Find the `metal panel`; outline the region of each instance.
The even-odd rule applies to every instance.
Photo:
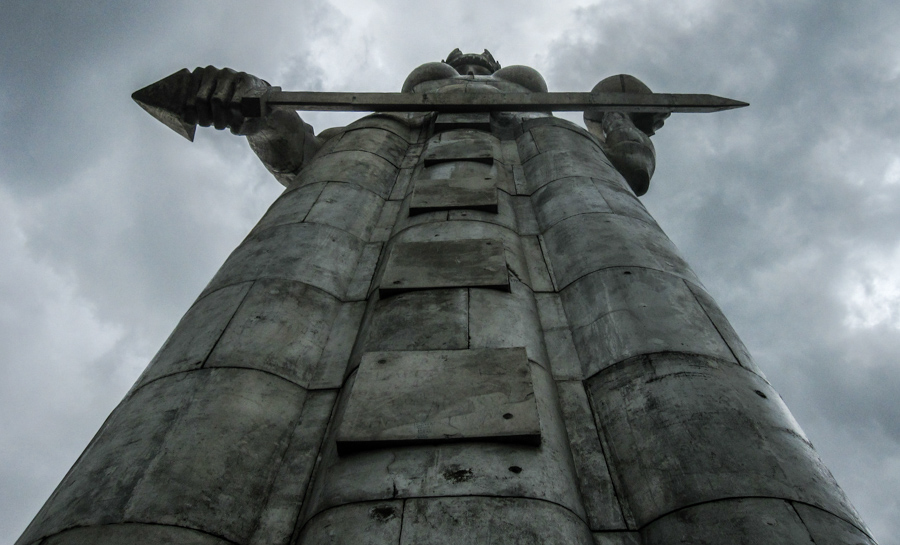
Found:
[[[637,355],[664,352],[681,352],[702,354],[737,363],[729,347],[683,280],[670,274],[641,268],[612,268],[590,274],[578,280],[562,291],[561,296],[572,330],[573,338],[586,378],[614,364]]]
[[[257,369],[276,375],[307,388],[312,374],[316,370],[332,324],[341,306],[341,301],[326,293],[305,284],[277,279],[268,279],[255,282],[244,301],[217,342],[206,363],[206,367],[237,367]]]
[[[299,422],[295,428],[282,458],[282,462],[267,494],[264,507],[249,545],[288,545],[295,529],[296,522],[317,457],[337,396],[335,391],[308,392]]]
[[[662,231],[642,221],[610,214],[582,214],[559,222],[542,235],[560,291],[576,279],[598,270],[613,267],[641,267],[668,272],[699,283],[696,277],[673,244]]]
[[[477,178],[457,178],[442,180],[426,179],[422,178],[415,181],[413,193],[409,205],[409,211],[410,215],[437,210],[469,209],[497,213],[498,197],[495,182],[492,178]]]
[[[416,144],[410,146],[407,150],[407,152],[401,164],[401,168],[404,170],[413,169],[419,164],[419,158],[424,150],[425,144]]]
[[[485,211],[468,209],[456,210],[451,210],[448,219],[452,221],[466,220],[487,222],[502,226],[512,230],[516,230],[516,218],[510,196],[505,192],[494,189],[492,193],[496,199],[497,205],[493,211]]]
[[[381,254],[383,244],[379,242],[371,243],[366,245],[360,257],[352,279],[348,287],[345,300],[352,301],[361,301],[366,299],[370,291],[376,267]]]
[[[463,349],[468,348],[468,292],[464,289],[446,289],[417,291],[401,294],[385,299],[373,301],[362,331],[363,340],[360,347],[363,352],[385,350],[424,350]]]
[[[535,403],[529,363],[524,348],[432,351],[369,352],[363,355],[346,409],[338,429],[336,440],[339,455],[376,448],[442,442],[481,441],[497,441],[536,445],[540,444],[541,430]]]
[[[381,208],[385,200],[370,191],[353,184],[333,182],[327,184],[308,214],[305,221],[327,225],[338,228],[351,234],[364,241],[368,241],[374,226],[381,212]]]
[[[411,199],[411,195],[400,203],[400,208],[397,220],[393,227],[392,237],[396,235],[401,231],[410,227],[427,223],[438,222],[446,222],[450,213],[446,210],[420,213],[415,215],[410,215],[409,210],[409,206]]]
[[[559,179],[546,185],[534,193],[531,198],[534,205],[535,214],[542,233],[564,219],[581,214],[592,213],[611,213],[612,210],[590,178],[577,177]]]
[[[559,381],[557,387],[562,411],[578,479],[579,487],[587,516],[587,520],[592,531],[607,530],[627,530],[627,526],[612,482],[585,391],[581,381]]]
[[[382,297],[409,290],[477,286],[489,287],[509,291],[509,277],[502,242],[496,239],[462,240],[394,243],[378,288]]]
[[[428,167],[438,163],[450,161],[472,161],[490,164],[494,162],[494,158],[500,156],[499,141],[488,133],[469,129],[462,129],[443,132],[437,135],[428,142],[423,157],[423,166]]]
[[[303,221],[324,188],[326,183],[315,183],[285,192],[273,203],[251,232],[251,234],[276,226]]]
[[[405,167],[400,170],[390,195],[390,200],[403,200],[407,195],[411,184],[415,163],[412,166],[407,168]]]
[[[639,532],[593,532],[594,545],[642,545],[642,543]]]
[[[816,505],[850,520],[858,520],[856,513],[775,391],[760,377],[738,366],[695,355],[662,354],[636,359],[598,375],[587,382],[598,428],[602,422],[604,450],[621,500],[629,506],[639,526],[685,506],[736,496],[781,498]]]
[[[358,334],[365,309],[367,303],[360,301],[356,302],[344,303],[333,323],[318,366],[310,377],[309,389],[341,388],[351,357],[351,352]]]
[[[308,522],[304,527],[295,544],[299,545],[396,545],[400,543],[401,524],[403,512],[403,501],[383,501],[381,502],[368,502],[342,506],[325,511]]]
[[[408,144],[407,140],[391,132],[375,128],[361,127],[348,127],[333,147],[332,152],[351,151],[366,151],[377,155],[391,162],[394,166],[399,167],[407,149]]]
[[[553,292],[555,291],[549,269],[545,260],[540,242],[538,236],[523,236],[519,239],[524,252],[528,269],[528,279],[533,290],[541,292]]]
[[[415,141],[417,136],[420,123],[411,123],[409,117],[403,114],[399,115],[392,113],[375,113],[377,114],[368,115],[347,125],[347,130],[353,130],[363,128],[377,128],[391,132],[409,142]]]
[[[533,136],[536,147],[543,153],[556,150],[565,150],[582,151],[586,153],[602,153],[599,143],[595,137],[585,130],[573,125],[555,125],[546,124],[542,125],[532,125],[529,130]]]
[[[562,178],[573,177],[593,177],[604,178],[610,176],[619,176],[607,159],[600,153],[590,153],[583,151],[564,151],[552,151],[540,154],[522,163],[526,177],[526,194],[531,194],[547,184]]]
[[[766,377],[753,360],[748,350],[735,331],[720,308],[709,294],[702,288],[690,282],[684,282],[691,291],[731,350],[734,356],[741,365],[764,378]]]
[[[128,522],[124,524],[113,524],[96,527],[80,528],[74,528],[48,538],[40,543],[42,545],[105,545],[175,543],[179,545],[234,545],[232,542],[188,528]]]
[[[517,148],[521,163],[524,163],[532,159],[540,153],[534,141],[534,138],[530,131],[525,130],[523,134],[516,139]]]
[[[795,503],[793,506],[808,530],[816,545],[844,545],[848,544],[859,545],[877,545],[868,533],[866,526],[857,527],[842,519],[837,517],[830,513],[801,503]],[[856,524],[863,524],[857,519]]]
[[[550,544],[593,545],[593,539],[584,522],[565,509],[545,502],[523,499],[476,497],[417,499],[407,500],[403,521],[401,545],[417,545],[426,543],[432,545],[542,545]]]
[[[505,293],[495,290],[469,289],[469,348],[502,348],[525,347],[529,358],[549,370],[549,362],[543,342],[540,322],[533,294],[528,286],[513,278],[510,282],[510,293]]]
[[[135,384],[133,390],[162,376],[200,368],[220,337],[251,287],[252,281],[234,285],[212,292],[196,301],[183,317]]]
[[[375,154],[363,151],[343,151],[322,155],[318,155],[299,173],[296,181],[291,188],[319,182],[344,182],[358,185],[377,194],[382,198],[387,199],[399,170],[387,160]]]
[[[539,447],[493,442],[451,443],[370,450],[343,457],[337,457],[334,428],[326,439],[314,486],[305,505],[300,521],[331,506],[381,499],[468,495],[536,498],[561,505],[579,517],[584,517],[565,429],[559,410],[555,386],[549,373],[532,362],[531,371],[536,402],[541,424],[542,441]],[[340,423],[348,394],[356,374],[349,376],[336,412],[335,421]]]
[[[386,242],[389,238],[394,227],[396,225],[401,206],[401,201],[388,200],[384,202],[379,218],[374,228],[370,237],[370,241],[375,242]]]
[[[614,176],[604,178],[596,177],[591,179],[611,209],[613,213],[630,217],[641,220],[656,226],[657,224],[641,202],[635,195],[621,175],[617,174]]]
[[[491,117],[490,112],[477,112],[473,113],[440,113],[435,117],[434,128],[435,132],[456,129],[472,129],[486,131],[490,131],[491,125]]]
[[[222,287],[258,278],[280,278],[298,281],[312,285],[340,298],[344,296],[365,243],[347,232],[328,226],[306,223],[297,223],[272,228],[250,236],[231,254],[204,291],[204,295]]]
[[[286,381],[258,371],[216,369],[190,373],[187,379],[195,382],[194,395],[166,435],[164,442],[138,484],[134,488],[124,516],[126,520],[153,521],[158,523],[192,527],[241,543],[248,541],[256,527],[272,480],[279,470],[290,438],[300,419],[306,392]],[[118,461],[108,460],[108,467],[128,458],[116,457]]]
[[[687,508],[659,519],[642,530],[645,545],[668,545],[687,542],[697,545],[789,544],[794,545],[814,545],[807,530],[789,503],[779,499],[759,498],[747,498],[714,502]]]
[[[560,380],[581,380],[583,375],[581,364],[576,351],[567,319],[558,294],[552,293],[534,293],[539,313],[545,343],[552,372],[555,379]]]
[[[511,196],[510,200],[515,213],[517,225],[517,233],[523,236],[540,234],[540,230],[536,218],[533,206],[530,198],[526,196]]]

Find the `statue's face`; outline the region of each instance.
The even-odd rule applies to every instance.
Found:
[[[454,67],[460,75],[490,75],[492,72],[487,68],[480,65],[470,64],[462,65]]]

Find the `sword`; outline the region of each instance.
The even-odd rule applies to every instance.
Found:
[[[748,103],[708,94],[654,93],[650,94],[573,92],[493,93],[440,92],[436,93],[322,92],[284,91],[279,87],[271,87],[243,97],[241,104],[242,115],[249,118],[262,116],[274,109],[287,108],[306,111],[354,111],[363,112],[386,111],[484,112],[509,111],[548,112],[557,111],[611,111],[637,113],[715,112],[748,106]],[[183,122],[183,109],[190,81],[190,71],[183,69],[134,93],[131,97],[150,114],[186,138],[192,141],[196,125]]]

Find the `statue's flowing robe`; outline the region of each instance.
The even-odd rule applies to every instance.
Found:
[[[546,114],[431,114],[372,114],[330,137],[220,269],[19,541],[23,544],[112,543],[246,544],[399,543],[670,544],[690,535],[691,543],[816,543],[871,542],[853,508],[702,284],[605,156],[597,139],[579,126]],[[458,86],[519,90],[513,84],[463,76]]]

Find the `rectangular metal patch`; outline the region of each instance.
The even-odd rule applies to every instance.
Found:
[[[498,198],[495,178],[486,177],[467,177],[448,179],[431,179],[421,178],[416,180],[412,196],[410,201],[409,212],[410,216],[422,213],[443,210],[470,209],[496,213],[498,209]]]

